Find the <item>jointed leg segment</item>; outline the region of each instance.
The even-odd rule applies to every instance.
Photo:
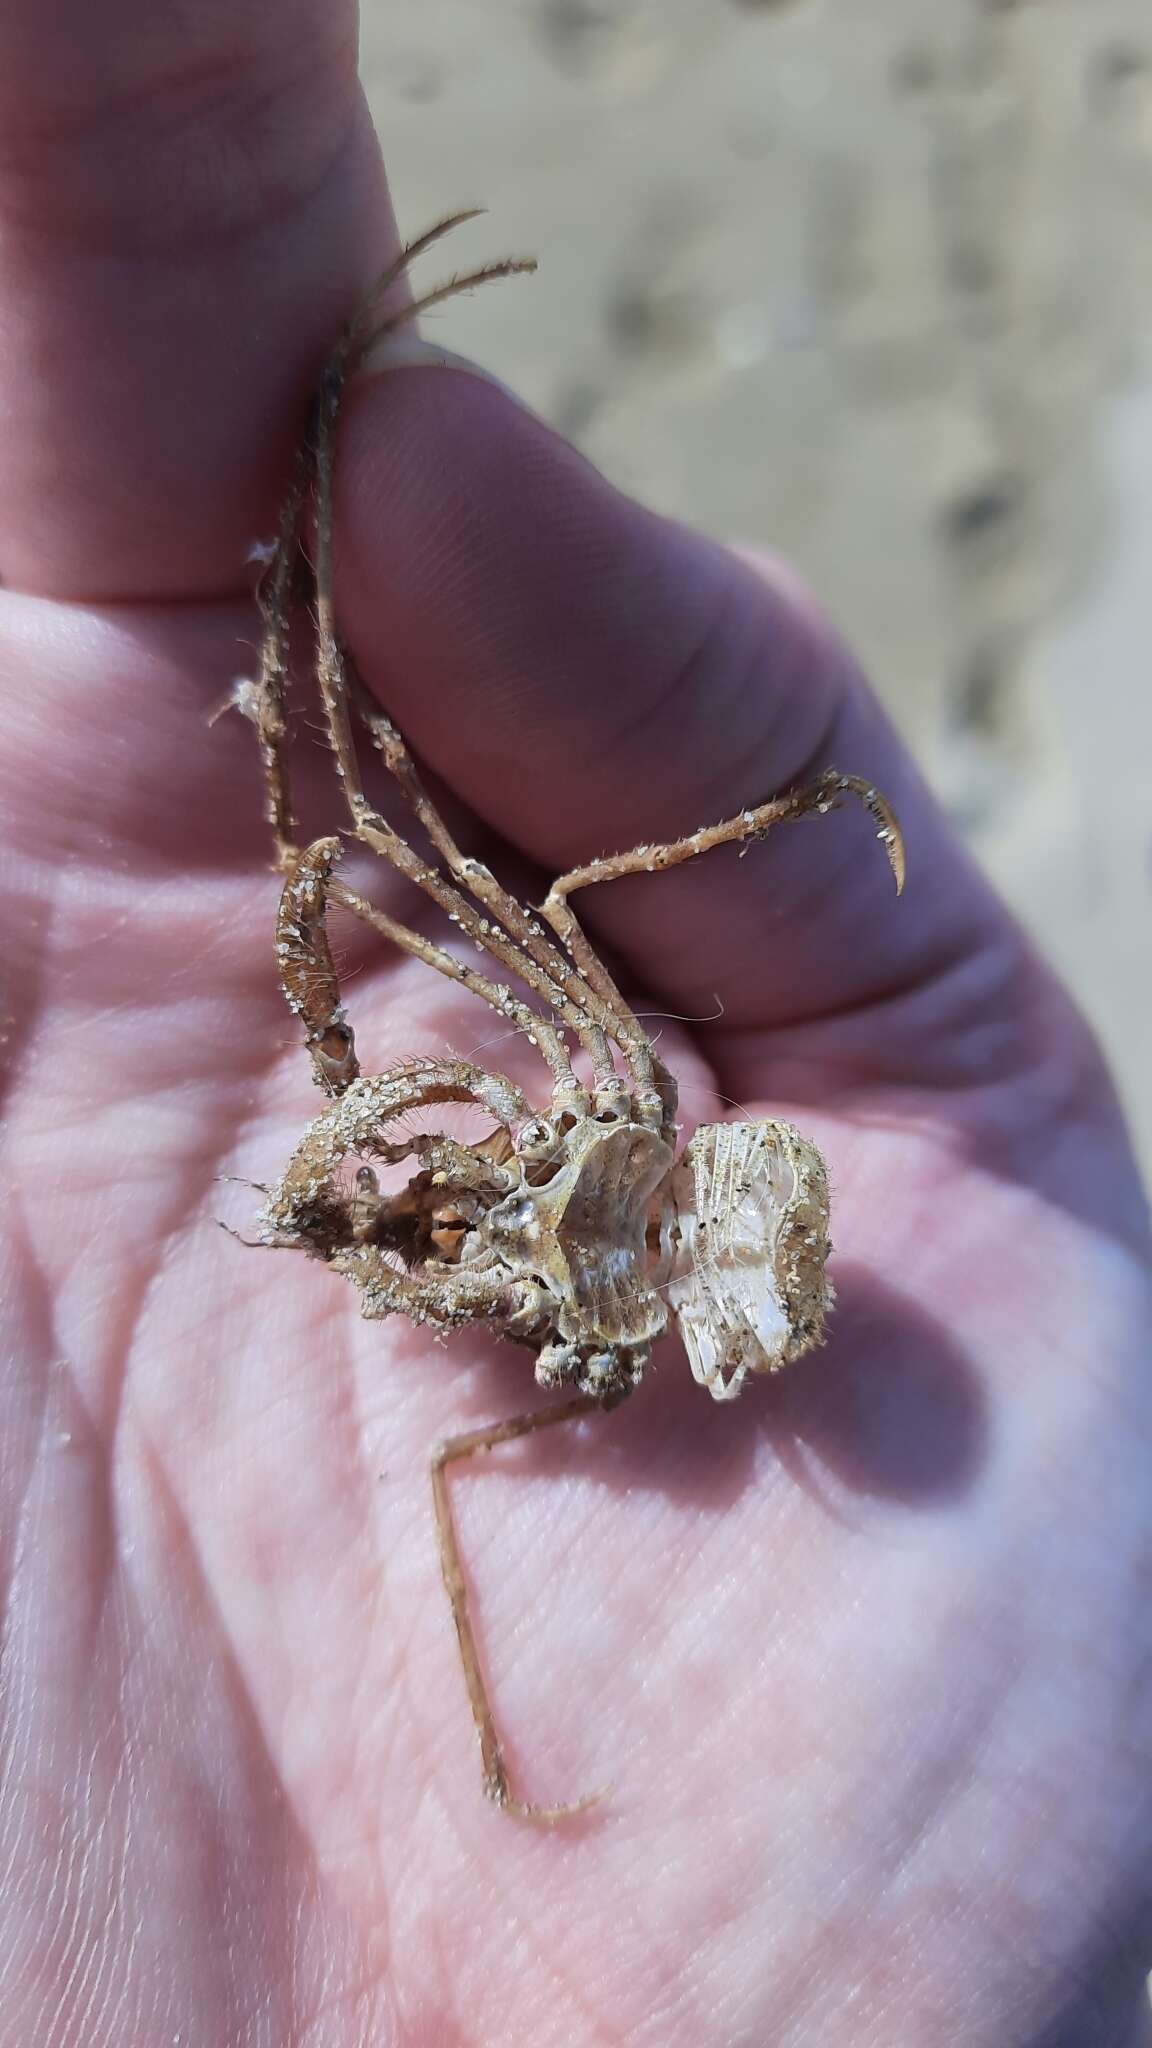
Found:
[[[332,883],[329,896],[398,948],[479,997],[536,1045],[551,1071],[558,1095],[580,1096],[568,1051],[559,1032],[548,1017],[519,1000],[505,983],[497,983],[414,930],[388,915],[347,885],[337,880]]]
[[[577,1011],[588,1009],[586,1047],[592,1055],[595,1087],[610,1087],[617,1079],[605,1032],[612,1027],[611,1007],[590,1000],[587,984],[572,962],[548,937],[535,917],[508,892],[485,864],[463,853],[427,794],[406,743],[390,719],[373,704],[353,673],[357,710],[393,778],[401,788],[412,811],[443,858],[452,876],[483,906]],[[626,1011],[622,1020],[631,1033],[639,1036],[639,1023]]]
[[[572,917],[566,899],[580,889],[626,876],[663,871],[727,843],[750,842],[763,837],[775,826],[834,809],[846,793],[858,797],[873,815],[900,894],[906,877],[903,839],[896,816],[880,791],[863,779],[829,769],[809,785],[743,811],[733,817],[672,842],[640,846],[626,853],[603,857],[567,872],[556,880],[540,910],[563,936]]]
[[[560,1404],[452,1438],[437,1447],[430,1465],[442,1572],[455,1623],[471,1708],[479,1739],[485,1792],[501,1809],[512,1816],[546,1824],[586,1810],[604,1796],[600,1791],[573,1803],[547,1807],[518,1801],[511,1795],[509,1775],[485,1683],[469,1611],[469,1597],[451,1505],[447,1474],[447,1466],[545,1428],[601,1411],[599,1401],[582,1394]]]

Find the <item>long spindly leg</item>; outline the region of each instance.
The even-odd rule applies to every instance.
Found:
[[[363,296],[339,337],[326,366],[320,392],[321,408],[331,396],[339,402],[339,386],[355,370],[378,337],[392,326],[411,319],[434,306],[486,282],[536,270],[534,258],[501,259],[478,267],[467,273],[458,273],[388,315],[383,309],[388,293],[420,255],[460,226],[478,217],[483,209],[464,209],[446,217],[404,246]]]
[[[286,710],[293,583],[299,552],[299,536],[304,503],[311,485],[314,459],[311,434],[299,447],[291,480],[280,509],[277,532],[256,592],[263,623],[257,678],[236,685],[229,702],[256,726],[265,783],[267,816],[273,832],[278,867],[289,871],[297,857],[296,824],[288,764],[288,727]],[[417,256],[461,224],[477,216],[474,209],[443,219],[406,247],[380,277],[339,340],[336,353],[341,376],[364,349],[387,294]],[[479,272],[474,279],[456,281],[450,289],[463,289],[467,283],[482,281]],[[504,271],[534,267],[524,262],[502,266]],[[495,266],[490,274],[500,274],[501,266]]]
[[[317,641],[317,676],[338,771],[356,835],[435,900],[460,929],[541,997],[602,1072],[610,1065],[602,1028],[498,921],[486,917],[465,894],[414,850],[370,803],[363,789],[353,732],[347,666],[337,631],[333,595],[332,475],[334,428],[348,363],[338,352],[323,376],[313,439],[314,484],[316,505],[315,562]],[[566,1077],[557,1077],[559,1089],[577,1106],[583,1098],[569,1067]],[[404,319],[419,311],[425,300],[404,309]],[[570,965],[557,955],[565,976]],[[457,290],[474,279],[456,281]]]
[[[348,886],[336,880],[331,887],[329,896],[397,947],[477,995],[537,1047],[552,1073],[558,1101],[579,1095],[566,1045],[551,1019],[518,999],[506,984],[494,982],[436,944],[390,916]]]
[[[288,760],[289,731],[286,705],[293,578],[298,555],[299,528],[304,500],[310,481],[310,456],[304,447],[297,453],[292,481],[280,508],[277,537],[267,554],[259,547],[254,554],[265,565],[255,594],[263,622],[257,676],[236,681],[223,708],[238,710],[256,728],[265,788],[265,813],[273,833],[277,866],[287,873],[298,858],[296,823]]]
[[[283,888],[277,920],[276,947],[282,989],[290,1009],[303,1023],[317,1081],[329,1095],[341,1095],[359,1073],[353,1031],[343,1007],[327,932],[327,904],[337,902],[396,946],[480,997],[537,1045],[561,1094],[573,1084],[568,1050],[551,1020],[518,1000],[506,985],[495,983],[415,931],[390,917],[335,877],[333,871],[343,849],[339,838],[327,837],[313,842],[297,860]]]
[[[451,1505],[447,1466],[548,1427],[598,1412],[602,1406],[594,1397],[579,1395],[553,1408],[540,1410],[449,1439],[437,1446],[430,1465],[443,1579],[452,1610],[468,1694],[480,1746],[484,1791],[503,1811],[517,1818],[549,1824],[586,1810],[604,1796],[602,1791],[570,1804],[546,1806],[523,1802],[511,1796],[508,1770],[487,1690],[469,1610],[469,1597]]]
[[[356,836],[436,902],[461,932],[531,988],[594,1057],[596,1050],[588,1018],[438,871],[430,867],[363,797],[353,754],[340,772]],[[574,1076],[569,1053],[559,1030],[547,1015],[518,1000],[508,987],[463,967],[449,953],[374,908],[366,899],[339,882],[330,887],[331,899],[345,904],[355,915],[404,949],[482,996],[537,1044],[553,1075],[558,1097],[580,1110],[587,1101]]]
[[[813,783],[670,843],[641,845],[628,852],[603,857],[563,874],[553,884],[540,912],[563,939],[574,959],[605,1000],[623,1000],[580,926],[567,899],[578,890],[626,876],[663,871],[724,844],[753,841],[766,835],[774,826],[832,810],[846,793],[859,797],[874,818],[900,894],[905,880],[904,841],[896,816],[881,792],[863,779],[829,769]]]
[[[487,866],[461,850],[425,788],[410,750],[392,720],[372,702],[350,663],[345,662],[358,714],[413,812],[454,877],[501,924],[570,1001],[587,1010],[597,1035],[594,1044],[594,1083],[598,1090],[615,1093],[619,1086],[607,1039],[612,1037],[626,1054],[635,1041],[645,1043],[639,1022],[623,1006],[605,1003],[570,957],[552,941],[531,912],[507,891]]]
[[[420,253],[462,223],[476,217],[476,209],[448,217],[405,248],[393,266],[386,270],[356,309],[329,364],[328,375],[336,368],[346,377],[360,365],[371,348],[393,326],[412,319],[442,303],[486,283],[536,271],[535,258],[509,258],[492,261],[465,272],[458,272],[420,295],[392,314],[384,314],[382,303],[392,283]]]
[[[752,841],[763,837],[777,825],[833,810],[845,794],[856,795],[873,816],[900,894],[905,881],[905,853],[903,837],[895,813],[880,791],[862,778],[829,769],[810,784],[670,843],[638,846],[631,851],[601,858],[567,872],[554,882],[541,911],[555,929],[562,929],[567,909],[567,898],[577,890],[625,876],[662,871],[725,844]]]

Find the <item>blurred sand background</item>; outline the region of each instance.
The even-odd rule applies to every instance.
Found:
[[[1112,1060],[1148,1170],[1152,1165],[1152,850],[1150,636],[1152,617],[1152,10],[1147,0],[365,0],[364,67],[405,233],[460,205],[486,203],[493,217],[462,237],[453,262],[533,251],[542,274],[473,296],[432,317],[429,336],[483,360],[635,494],[723,537],[765,543],[793,557],[863,655],[875,682],[968,839],[1092,1016]]]

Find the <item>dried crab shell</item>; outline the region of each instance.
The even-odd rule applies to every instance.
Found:
[[[834,1294],[825,1269],[829,1252],[827,1171],[820,1152],[789,1123],[765,1122],[700,1127],[670,1177],[668,1221],[662,1234],[665,1295],[679,1325],[694,1377],[719,1401],[735,1398],[749,1373],[773,1372],[820,1343]]]

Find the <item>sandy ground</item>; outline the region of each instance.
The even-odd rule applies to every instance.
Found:
[[[493,212],[460,255],[535,251],[542,275],[462,301],[435,318],[434,337],[489,364],[630,490],[724,537],[763,542],[793,556],[863,653],[874,679],[969,839],[1096,1021],[1129,1106],[1147,1170],[1152,1164],[1152,1007],[1149,626],[1152,610],[1152,373],[1147,346],[1152,277],[1152,19],[1147,0],[426,0],[365,0],[364,65],[404,229],[412,232],[457,205],[484,202]]]

